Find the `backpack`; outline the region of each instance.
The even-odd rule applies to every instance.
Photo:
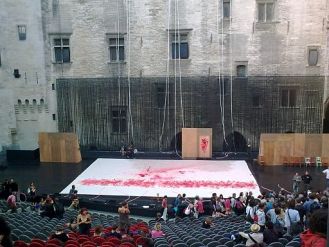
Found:
[[[320,209],[320,204],[315,201],[310,205],[310,212],[311,214],[315,211],[319,209]]]

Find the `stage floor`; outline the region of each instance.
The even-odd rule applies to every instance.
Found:
[[[94,162],[61,192],[61,194],[68,194],[70,189],[74,183],[80,195],[96,195],[129,196],[154,197],[167,195],[169,197],[175,197],[180,193],[186,193],[188,198],[196,195],[209,198],[212,193],[223,194],[224,198],[230,196],[234,193],[252,191],[254,195],[259,195],[260,191],[256,180],[249,169],[246,161],[227,160],[223,161],[209,160],[165,160],[133,159],[109,159],[99,158]]]

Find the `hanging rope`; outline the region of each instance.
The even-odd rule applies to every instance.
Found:
[[[225,130],[224,117],[224,113],[222,101],[222,96],[223,92],[222,87],[222,78],[221,71],[223,60],[223,18],[222,21],[222,33],[221,31],[222,37],[222,51],[220,48],[220,35],[219,20],[220,22],[219,15],[219,4],[220,0],[218,0],[217,3],[217,13],[216,11],[217,19],[217,28],[218,48],[218,52],[219,56],[221,53],[221,58],[219,58],[218,63],[218,79],[219,93],[220,113],[221,119],[220,119],[223,131],[223,138],[226,145],[227,145]],[[223,96],[224,100],[226,99]]]
[[[130,37],[131,39],[130,30],[130,5],[129,0],[126,0],[127,18],[127,30],[128,50],[128,58],[127,65],[128,69],[127,70],[128,90],[128,140],[130,140],[130,136],[129,135],[131,131],[131,140],[134,140],[134,131],[133,120],[131,110],[131,83],[130,76],[131,70],[130,72],[131,66],[131,52],[130,48],[131,42]]]
[[[236,152],[234,129],[233,116],[233,57],[232,38],[232,20],[231,15],[232,5],[232,1],[230,1],[230,21],[229,25],[230,43],[230,109],[231,127],[233,135],[233,142],[234,152]]]
[[[166,123],[166,118],[167,100],[168,102],[168,110],[169,108],[169,75],[170,69],[169,71],[170,61],[170,28],[171,8],[171,0],[168,0],[168,8],[167,27],[167,56],[166,81],[165,94],[165,98],[163,112],[163,119],[162,123],[161,132],[159,139],[159,147],[161,152],[162,150],[162,143],[164,131],[165,121]],[[168,113],[168,119],[169,117],[169,111]]]

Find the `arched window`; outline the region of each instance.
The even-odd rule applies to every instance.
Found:
[[[36,99],[33,99],[33,105],[36,105],[37,103]]]
[[[18,105],[21,105],[22,103],[22,102],[19,98],[18,100]]]
[[[29,105],[29,100],[27,98],[25,101],[26,106],[27,105]]]
[[[44,99],[40,99],[40,105],[43,105],[44,103]]]

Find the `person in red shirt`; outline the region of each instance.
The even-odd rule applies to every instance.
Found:
[[[17,211],[16,196],[16,192],[12,192],[12,193],[7,199],[7,204],[12,213],[13,213]]]
[[[194,205],[195,211],[195,215],[194,213],[195,218],[199,218],[198,217],[203,215],[204,213],[204,209],[203,202],[202,197],[201,199],[198,195],[197,197],[196,195]]]
[[[319,209],[315,211],[314,212],[311,216],[309,224],[309,229],[301,234],[300,233],[301,241],[301,246],[304,247],[323,247],[327,246],[327,235],[326,237],[327,229],[328,212],[326,208],[322,209]]]
[[[167,197],[166,194],[163,198],[162,203],[162,217],[164,221],[167,221],[167,212],[168,208]]]

